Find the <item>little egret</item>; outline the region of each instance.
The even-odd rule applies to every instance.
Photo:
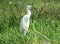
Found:
[[[23,16],[23,17],[20,24],[20,32],[24,32],[23,33],[25,36],[28,31],[29,25],[29,20],[31,15],[31,11],[29,10],[33,7],[29,5],[26,7],[27,14]]]

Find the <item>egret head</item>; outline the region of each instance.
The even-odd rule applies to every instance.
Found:
[[[25,8],[27,9],[31,9],[33,7],[29,5]]]

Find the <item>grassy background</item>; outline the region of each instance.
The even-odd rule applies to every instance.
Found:
[[[43,44],[45,42],[48,44],[60,44],[60,0],[0,0],[0,44]],[[25,8],[27,5],[31,5],[37,8],[38,9],[34,9],[33,8],[31,17],[30,22],[29,32],[26,36],[22,36],[19,32],[19,27],[21,19],[25,13],[26,13]]]

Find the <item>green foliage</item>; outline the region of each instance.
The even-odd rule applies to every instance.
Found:
[[[58,0],[0,0],[0,44],[43,44],[44,42],[44,41],[48,44],[60,44],[60,1]],[[32,10],[32,14],[30,20],[30,24],[29,31],[26,36],[23,36],[20,32],[19,27],[20,29],[20,23],[21,19],[26,12],[25,9],[27,5],[31,5],[37,8]]]

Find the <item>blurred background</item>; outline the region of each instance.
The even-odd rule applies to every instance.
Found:
[[[44,44],[45,41],[46,43],[47,44],[60,44],[60,0],[0,0],[0,44]],[[25,9],[27,5],[30,5],[35,7],[37,8],[32,10],[31,9],[32,13],[30,20],[30,23],[29,32],[26,36],[22,36],[22,34],[20,34],[20,29],[19,31],[21,18],[24,17],[22,16],[26,14],[26,9]]]

